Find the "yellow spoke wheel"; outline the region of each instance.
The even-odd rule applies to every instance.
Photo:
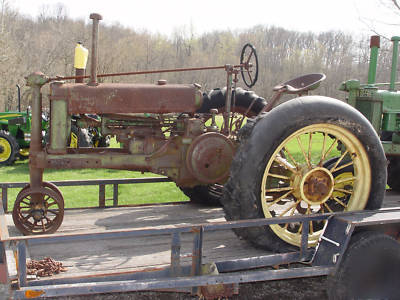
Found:
[[[15,160],[18,153],[19,148],[16,139],[7,132],[5,131],[0,131],[0,166],[3,165],[8,165],[12,164]]]
[[[221,200],[227,220],[237,220],[261,218],[271,218],[297,216],[307,216],[325,213],[340,213],[346,211],[381,208],[386,186],[386,158],[378,136],[369,122],[360,112],[345,103],[331,98],[316,96],[307,96],[294,99],[281,104],[269,112],[248,121],[239,134],[241,143],[232,162],[229,181],[224,185],[224,194]],[[274,251],[291,251],[300,246],[303,227],[301,221],[284,224],[235,229],[236,234],[258,247]],[[309,246],[315,246],[324,226],[324,221],[316,222],[308,222]]]
[[[0,162],[4,162],[8,160],[10,158],[11,154],[12,151],[10,142],[6,139],[2,137],[0,137]]]
[[[308,126],[296,131],[284,140],[276,149],[270,158],[264,171],[261,187],[261,201],[263,213],[266,218],[278,216],[308,215],[318,213],[358,210],[364,209],[367,203],[371,186],[371,171],[368,156],[364,147],[354,134],[348,130],[335,124],[325,124],[321,123]],[[301,225],[297,224],[271,225],[273,232],[283,240],[292,245],[300,245],[301,239]],[[310,222],[309,245],[316,245],[323,226],[321,222]],[[329,166],[324,166],[324,163],[331,155],[335,155],[339,158]],[[354,173],[348,172],[336,175],[347,166],[352,166]]]

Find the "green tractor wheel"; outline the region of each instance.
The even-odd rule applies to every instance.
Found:
[[[25,160],[29,158],[29,148],[20,148],[19,151],[18,156],[20,160]]]
[[[15,138],[5,131],[0,131],[0,166],[5,165],[10,165],[14,162],[19,151],[19,147],[17,142]]]

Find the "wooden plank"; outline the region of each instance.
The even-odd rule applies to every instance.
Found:
[[[9,241],[4,243],[5,248],[6,264],[7,268],[7,272],[8,280],[11,281],[17,279],[18,274],[17,269],[17,264],[15,258],[14,251],[11,246]]]
[[[7,225],[6,215],[5,215],[3,210],[2,212],[2,206],[0,209],[0,240],[7,240],[9,237],[9,231]]]
[[[41,259],[45,256],[49,256],[58,261],[62,261],[68,268],[68,272],[59,275],[56,277],[104,273],[112,271],[119,272],[138,270],[145,268],[162,268],[170,265],[171,255],[171,242],[170,235],[162,236],[101,240],[82,242],[49,244],[44,246],[37,245],[28,247],[32,259]],[[178,206],[174,205],[146,207],[86,210],[66,212],[63,225],[59,232],[94,231],[101,229],[109,230],[123,228],[161,227],[179,225],[185,225],[209,222],[224,221],[222,208],[187,205]],[[239,240],[231,230],[205,233],[203,252],[205,262],[220,261],[229,259],[244,258],[252,254],[256,256],[265,254],[265,251],[255,249],[243,241]],[[181,264],[190,263],[193,244],[193,234],[182,234],[181,241]]]

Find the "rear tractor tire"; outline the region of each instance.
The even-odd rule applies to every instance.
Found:
[[[307,96],[288,101],[243,127],[242,142],[232,162],[230,178],[225,186],[224,194],[221,200],[224,207],[227,220],[282,217],[379,208],[385,193],[386,179],[385,156],[379,139],[370,123],[361,113],[343,102],[331,98],[315,96]],[[298,222],[260,227],[237,229],[236,233],[256,246],[273,251],[285,251],[300,246],[302,227]],[[312,221],[309,225],[309,246],[315,246],[325,223]]]
[[[4,131],[0,131],[0,166],[9,165],[13,164],[16,159],[19,152],[19,146],[14,136],[10,135],[8,132]]]

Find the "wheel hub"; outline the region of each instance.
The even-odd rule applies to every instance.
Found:
[[[33,209],[31,212],[32,216],[34,219],[34,220],[38,221],[42,219],[43,219],[44,215],[44,210],[42,209]]]
[[[39,221],[44,218],[45,213],[43,207],[40,206],[42,205],[35,205],[31,212],[33,219],[35,219],[35,221]]]
[[[334,179],[330,171],[325,168],[321,167],[317,167],[308,171],[303,175],[299,185],[299,189],[302,199],[311,205],[322,204],[329,199],[333,191],[334,185]]]

